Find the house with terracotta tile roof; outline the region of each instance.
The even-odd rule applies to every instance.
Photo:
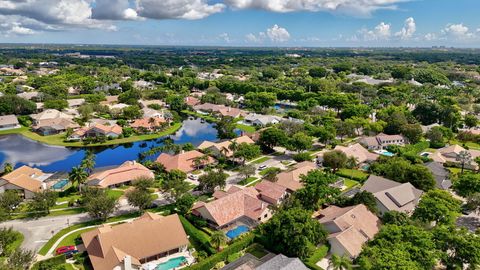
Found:
[[[330,234],[327,238],[331,247],[330,252],[340,256],[347,256],[353,258],[359,255],[362,249],[362,245],[373,238],[378,233],[380,226],[380,221],[377,216],[369,211],[365,205],[361,204],[342,208],[335,206],[330,206],[315,213],[313,217],[320,222]]]
[[[352,145],[346,146],[337,145],[334,149],[343,152],[348,158],[352,157],[355,158],[358,164],[366,163],[370,163],[378,159],[380,155],[375,153],[370,152],[366,149],[361,145],[361,144],[357,143]]]
[[[276,183],[270,181],[264,180],[263,180],[254,186],[254,187],[259,193],[259,198],[264,201],[265,201],[270,204],[277,206],[279,205],[286,199],[289,194],[287,191],[287,188]]]
[[[207,149],[211,151],[213,155],[217,157],[222,156],[230,157],[235,153],[230,149],[230,145],[233,143],[240,144],[245,143],[250,144],[254,144],[255,142],[249,137],[245,135],[230,140],[226,140],[221,142],[217,142],[205,141],[201,143],[198,147],[198,149],[202,150],[206,150]]]
[[[28,199],[33,198],[35,192],[38,192],[47,189],[47,186],[44,182],[53,175],[45,173],[39,169],[30,167],[25,165],[7,174],[0,177],[0,194],[8,190],[15,190],[19,191],[23,198]]]
[[[272,212],[269,208],[269,203],[261,199],[260,193],[254,187],[247,187],[233,186],[226,191],[216,191],[213,195],[216,199],[207,203],[203,202],[197,202],[192,209],[192,213],[205,219],[209,224],[211,226],[217,229],[227,228],[238,223],[249,226],[253,226],[266,221],[271,218]]]
[[[162,128],[163,127],[168,125],[168,123],[166,119],[159,117],[144,117],[146,118],[138,119],[134,120],[134,122],[129,126],[131,127],[138,131],[143,132],[154,132]]]
[[[155,161],[159,163],[165,167],[166,171],[170,171],[175,169],[188,173],[205,166],[213,163],[216,161],[211,157],[207,156],[200,152],[196,150],[191,150],[193,151],[182,152],[178,154],[173,155],[166,153],[162,153]],[[200,164],[196,164],[197,159]],[[204,161],[201,157],[205,157]]]
[[[200,101],[197,97],[193,96],[188,96],[184,98],[185,103],[189,106],[193,106],[192,107],[199,104],[200,102]]]
[[[144,267],[147,263],[151,263],[167,257],[178,257],[184,252],[186,252],[189,244],[188,238],[177,214],[164,216],[148,212],[133,221],[113,226],[105,224],[93,230],[81,234],[81,237],[93,267],[95,270],[130,269],[145,269]]]
[[[366,191],[372,193],[376,200],[378,209],[381,214],[392,210],[408,214],[412,214],[419,202],[423,191],[416,188],[410,183],[401,183],[377,176],[371,174],[367,180],[361,188],[362,191]]]
[[[210,103],[203,103],[205,104],[200,104],[193,106],[193,109],[197,111],[199,113],[206,114],[211,113],[215,113],[219,114],[223,116],[229,116],[235,118],[239,117],[243,117],[247,115],[247,112],[243,110],[223,105],[219,105]]]
[[[109,188],[117,186],[122,185],[128,184],[137,179],[141,178],[145,178],[154,179],[154,173],[147,168],[141,164],[135,161],[126,161],[121,165],[115,168],[101,171],[93,174],[88,178],[87,183],[88,186],[93,186],[101,188]]]
[[[108,138],[118,138],[123,132],[123,128],[120,126],[114,123],[111,124],[107,122],[103,123],[97,122],[99,123],[91,123],[90,125],[76,129],[68,138],[69,141],[76,141],[81,140],[87,137],[95,137],[104,136]]]
[[[317,167],[315,163],[307,161],[295,164],[294,168],[288,171],[279,173],[277,176],[276,184],[280,185],[286,188],[289,192],[293,192],[303,187],[301,180],[301,175],[307,175],[311,171],[317,169]]]

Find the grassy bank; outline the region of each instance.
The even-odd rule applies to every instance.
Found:
[[[215,123],[219,121],[219,119],[214,117],[210,115],[206,115],[191,111],[187,110],[183,110],[182,113],[200,118],[204,119],[209,122]],[[256,131],[255,127],[237,123],[236,126],[236,128],[245,132],[252,133],[253,133]],[[238,118],[234,120],[239,120],[242,118]]]
[[[137,135],[125,138],[109,140],[103,143],[96,143],[85,145],[81,142],[64,142],[65,133],[53,135],[46,136],[42,136],[29,130],[30,128],[24,127],[17,129],[8,130],[0,131],[0,135],[19,134],[36,141],[50,145],[53,145],[69,147],[88,147],[105,146],[121,144],[130,143],[139,141],[148,140],[154,139],[166,136],[174,133],[181,128],[182,124],[180,123],[176,123],[171,126],[165,130],[161,132],[153,134]]]

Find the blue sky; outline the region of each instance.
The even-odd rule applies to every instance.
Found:
[[[480,1],[476,0],[290,0],[76,0],[0,0],[0,42],[127,44],[148,45],[201,45],[224,46],[309,46],[314,47],[337,46],[372,46],[376,47],[391,46],[412,46],[427,47],[437,45],[461,47],[480,47]]]

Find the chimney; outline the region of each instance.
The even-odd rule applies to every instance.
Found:
[[[133,270],[132,265],[132,261],[131,256],[127,255],[124,258],[124,270]]]

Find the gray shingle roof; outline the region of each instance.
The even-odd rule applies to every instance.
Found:
[[[289,258],[281,254],[279,254],[256,268],[258,270],[308,270],[308,268],[297,258]]]

